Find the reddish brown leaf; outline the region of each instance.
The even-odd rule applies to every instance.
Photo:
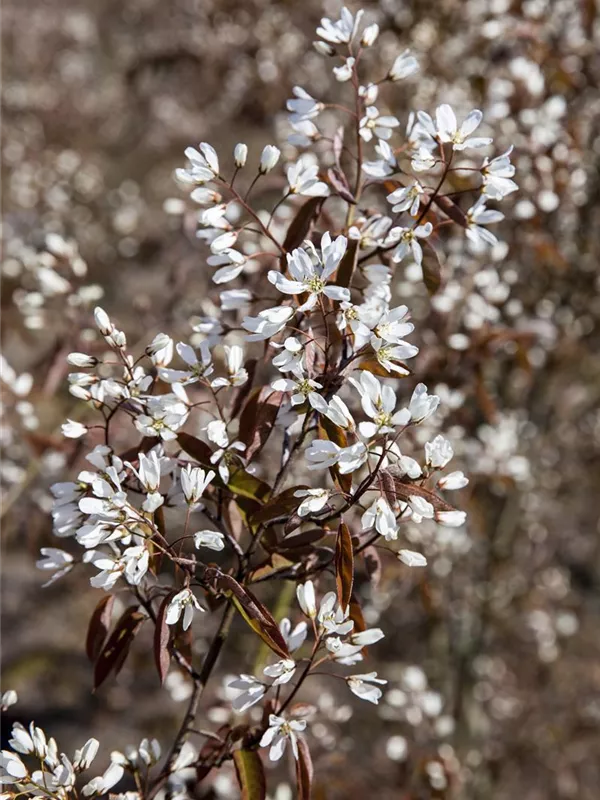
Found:
[[[275,620],[268,609],[255,596],[251,591],[237,582],[233,577],[226,575],[220,575],[218,581],[219,586],[232,600],[237,609],[248,624],[273,651],[282,658],[289,658],[290,656],[287,645]]]
[[[245,457],[249,461],[260,452],[266,443],[273,429],[278,412],[284,397],[284,393],[263,388],[257,392],[253,392],[240,417],[239,437],[246,445]]]
[[[98,688],[113,671],[116,676],[122,667],[127,656],[132,642],[141,625],[147,617],[143,613],[138,611],[138,605],[131,605],[120,617],[106,643],[99,654],[94,669],[94,689]]]
[[[466,215],[458,205],[448,196],[440,196],[438,195],[433,198],[433,203],[439,207],[447,216],[463,228],[467,227],[468,223]]]
[[[353,630],[355,633],[366,630],[367,626],[362,613],[362,610],[358,601],[354,595],[352,596],[350,603],[350,609],[349,616],[354,622],[354,628]]]
[[[365,564],[365,568],[371,584],[375,588],[377,588],[380,582],[382,569],[380,557],[376,548],[371,545],[363,550],[363,556]]]
[[[92,663],[96,661],[108,634],[110,627],[111,617],[115,599],[114,595],[106,595],[100,600],[91,616],[88,628],[86,640],[86,653],[88,658]]]
[[[304,239],[308,238],[309,231],[320,214],[320,210],[325,198],[321,197],[311,197],[300,207],[296,215],[289,226],[283,245],[284,251],[289,252],[301,245]],[[285,258],[281,259],[281,270],[285,271],[287,264]]]
[[[336,582],[338,601],[342,609],[348,608],[350,601],[354,579],[354,559],[352,538],[348,526],[343,522],[341,522],[338,531],[336,544],[335,557]]]
[[[330,168],[327,173],[327,177],[331,185],[340,197],[350,204],[354,205],[356,204],[356,200],[349,187],[345,176],[343,172],[336,168]]]
[[[455,510],[453,506],[431,491],[422,487],[415,483],[407,482],[394,474],[395,468],[392,466],[387,470],[393,478],[395,494],[397,499],[407,502],[414,496],[422,497],[434,506],[435,510],[448,511]]]
[[[170,637],[170,629],[166,622],[166,614],[168,606],[176,592],[170,592],[164,599],[159,609],[156,620],[154,635],[154,658],[161,686],[163,684],[169,669],[170,663],[169,641]]]
[[[297,490],[308,488],[303,484],[288,489],[272,498],[252,516],[252,523],[257,524],[261,523],[265,525],[278,518],[286,518],[302,503],[302,498],[294,497]]]
[[[205,467],[212,469],[210,459],[213,453],[209,445],[196,437],[186,433],[180,432],[177,437],[177,441],[184,451]]]
[[[348,243],[346,251],[338,267],[335,283],[340,286],[345,287],[350,287],[356,266],[358,257],[358,240],[354,239],[350,239]]]
[[[311,800],[312,787],[314,770],[309,748],[303,736],[297,736],[298,754],[298,758],[296,762],[296,770],[297,796],[298,800]]]
[[[438,254],[430,242],[424,242],[422,265],[423,280],[430,296],[434,295],[440,288],[442,281],[441,265]]]

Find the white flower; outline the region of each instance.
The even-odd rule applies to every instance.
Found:
[[[73,762],[73,767],[75,771],[84,771],[88,769],[96,756],[99,748],[99,741],[94,738],[90,738],[83,746],[82,748],[75,751]]]
[[[292,629],[290,620],[287,618],[283,618],[279,624],[280,630],[286,644],[290,653],[295,651],[301,647],[306,639],[308,627],[306,622],[302,621],[299,623]]]
[[[384,633],[379,627],[358,632],[351,635],[350,639],[353,645],[359,645],[362,647],[368,646],[377,642],[384,638]]]
[[[388,541],[394,540],[398,538],[398,527],[395,515],[388,502],[384,497],[378,497],[364,513],[361,518],[361,523],[364,531],[373,528]]]
[[[440,399],[437,395],[428,395],[426,385],[419,383],[413,392],[409,405],[409,409],[412,421],[416,423],[422,422],[434,413],[438,407]]]
[[[414,551],[404,549],[399,551],[398,556],[399,560],[406,565],[410,567],[423,567],[427,565],[427,560],[423,555]]]
[[[210,249],[212,254],[217,255],[221,254],[233,248],[237,241],[238,235],[238,231],[226,231],[213,238],[210,244]]]
[[[371,672],[371,673],[356,675],[346,678],[348,686],[353,693],[360,698],[377,705],[382,695],[382,691],[375,684],[387,685],[387,680],[377,678],[377,672]]]
[[[388,80],[395,82],[406,78],[414,74],[419,70],[419,66],[418,62],[408,49],[397,56],[387,76]]]
[[[205,547],[217,551],[223,550],[225,546],[224,536],[219,532],[208,530],[202,530],[204,531],[199,531],[194,534],[194,544],[196,548]]]
[[[466,512],[458,510],[452,510],[450,511],[438,511],[435,516],[436,521],[440,524],[447,527],[460,527],[465,523],[466,517]]]
[[[190,627],[194,614],[194,610],[205,611],[203,609],[190,589],[184,589],[173,597],[168,606],[166,614],[166,623],[169,625],[175,625],[183,614],[183,621],[182,626],[184,631]]]
[[[313,164],[305,157],[301,157],[296,163],[288,166],[286,172],[290,193],[309,197],[329,195],[329,188],[325,183],[319,180],[318,176],[319,168],[317,164]]]
[[[32,754],[41,759],[45,758],[47,751],[47,742],[45,734],[41,728],[36,727],[32,721],[29,726],[29,730],[25,729],[20,723],[15,723],[12,728],[11,733],[11,738],[8,743],[13,750],[21,754]]]
[[[379,34],[379,27],[375,22],[365,28],[362,35],[361,40],[361,45],[364,47],[369,47],[373,45],[377,38]]]
[[[304,614],[309,618],[314,619],[317,613],[315,592],[313,582],[309,580],[302,584],[298,584],[296,588],[296,593],[299,604]]]
[[[16,691],[12,690],[6,690],[2,695],[0,699],[0,708],[3,710],[7,710],[11,706],[18,702],[18,696]]]
[[[234,149],[234,158],[235,164],[237,168],[241,168],[245,166],[246,161],[248,152],[248,146],[244,143],[238,143]]]
[[[181,470],[180,477],[182,490],[186,501],[188,505],[193,506],[197,504],[202,496],[206,488],[215,476],[215,472],[211,470],[207,472],[201,468],[188,464]]]
[[[148,414],[141,414],[135,419],[134,423],[137,429],[146,436],[159,437],[165,441],[176,439],[178,430],[184,423],[188,414],[188,409],[183,403],[166,399],[167,395],[149,398],[147,402]]]
[[[368,457],[368,450],[366,446],[363,442],[358,442],[353,445],[341,449],[338,458],[338,469],[341,474],[349,474],[360,468],[366,461]]]
[[[62,434],[67,438],[74,438],[72,439],[80,438],[87,433],[88,429],[85,425],[67,418],[67,422],[62,425],[61,428]]]
[[[460,151],[470,147],[479,148],[491,144],[492,138],[469,138],[482,121],[482,112],[477,109],[470,112],[459,129],[454,111],[448,104],[443,104],[436,109],[437,136],[441,143],[453,143],[453,150]]]
[[[41,555],[44,557],[36,562],[36,568],[44,570],[52,570],[56,572],[45,585],[46,586],[68,573],[71,569],[73,564],[73,557],[68,553],[59,549],[51,547],[45,547],[40,550]]]
[[[462,471],[455,471],[440,478],[437,484],[438,488],[449,491],[461,489],[467,486],[469,482],[469,480]]]
[[[173,357],[174,346],[173,339],[165,333],[158,333],[153,339],[151,343],[145,349],[146,354],[151,357],[153,363],[158,367],[165,367],[170,363]]]
[[[399,126],[400,122],[395,116],[381,116],[379,110],[374,106],[368,106],[365,111],[365,116],[360,120],[359,133],[362,139],[367,142],[371,141],[374,134],[379,139],[386,140],[390,139],[392,135],[392,129]]]
[[[29,775],[28,770],[18,755],[8,750],[1,750],[0,757],[1,783],[13,783],[24,779]]]
[[[374,421],[370,422],[360,422],[359,427],[360,434],[366,438],[371,438],[379,434],[392,433],[396,424],[407,424],[409,417],[405,408],[394,414],[396,399],[396,394],[390,385],[382,385],[380,381],[368,371],[362,370],[359,380],[352,378],[348,379],[361,394],[361,403],[364,413]]]
[[[298,490],[293,493],[295,497],[305,498],[298,508],[296,513],[301,517],[321,511],[328,501],[330,495],[330,491],[326,489],[307,489],[305,490]]]
[[[443,469],[449,462],[452,458],[454,453],[450,442],[440,434],[435,437],[432,441],[425,444],[425,452],[427,465],[435,469]]]
[[[99,306],[94,309],[94,315],[95,323],[103,336],[109,336],[114,329],[114,327],[107,313]]]
[[[435,164],[436,159],[428,148],[424,146],[420,146],[411,156],[411,167],[416,172],[425,172],[430,170]]]
[[[371,344],[374,350],[378,362],[386,369],[391,372],[395,372],[401,375],[406,375],[410,374],[408,370],[400,362],[413,357],[418,353],[418,348],[407,343],[399,344],[388,344],[376,337],[372,337]]]
[[[289,739],[295,759],[298,759],[297,733],[305,730],[306,726],[306,720],[286,720],[282,717],[270,714],[269,719],[269,726],[263,735],[260,741],[260,746],[265,747],[270,746],[269,757],[271,761],[276,761],[280,759],[284,753],[288,738]]]
[[[318,610],[317,617],[321,630],[327,634],[335,634],[343,636],[349,633],[353,628],[354,624],[353,620],[349,619],[349,607],[344,610],[337,604],[336,592],[328,592],[322,599]]]
[[[504,214],[497,210],[487,209],[486,205],[487,199],[486,195],[481,195],[473,206],[466,212],[467,222],[466,236],[472,243],[477,251],[484,249],[486,245],[494,245],[498,241],[496,236],[482,226],[499,222],[504,219]]]
[[[334,395],[328,403],[324,403],[324,408],[318,408],[319,412],[322,413],[335,424],[345,429],[355,430],[355,422],[351,413],[344,401],[339,396]]]
[[[186,169],[176,169],[175,174],[176,178],[183,183],[188,184],[202,184],[211,180],[219,174],[219,164],[216,152],[212,146],[204,142],[199,145],[200,152],[192,147],[186,148],[185,155],[190,163]]]
[[[402,212],[408,210],[411,216],[416,217],[419,211],[420,205],[420,199],[425,193],[425,191],[418,181],[410,186],[399,188],[387,196],[387,201],[392,204],[392,211],[396,213]]]
[[[397,160],[389,144],[385,140],[380,139],[375,147],[375,151],[381,157],[377,160],[364,162],[362,168],[365,173],[371,177],[378,178],[384,178],[394,173],[397,168]]]
[[[237,345],[228,346],[224,346],[228,377],[220,377],[213,380],[211,384],[212,388],[216,388],[228,386],[235,387],[241,386],[247,381],[248,377],[247,369],[243,368],[244,356],[244,352],[243,348]]]
[[[259,171],[261,174],[265,174],[272,170],[276,165],[281,154],[279,149],[272,145],[266,145],[263,150],[260,158]]]
[[[349,81],[352,77],[355,60],[353,57],[345,58],[344,64],[341,66],[333,68],[333,72],[335,77],[338,82],[345,82]]]
[[[121,779],[124,773],[124,768],[119,764],[112,762],[102,776],[93,779],[81,789],[84,796],[101,795],[106,795],[110,789],[116,785]]]
[[[314,247],[310,242],[305,242],[305,247],[295,249],[291,254],[287,254],[288,269],[292,277],[292,281],[279,272],[271,269],[268,274],[268,280],[281,292],[287,294],[297,294],[308,293],[308,299],[296,310],[300,312],[311,310],[316,306],[319,297],[322,293],[333,300],[350,301],[350,291],[346,288],[333,285],[327,285],[326,281],[337,269],[346,251],[347,243],[346,237],[340,235],[332,242],[330,234],[326,231],[321,240],[321,256],[319,257]]]
[[[242,713],[253,705],[261,700],[266,691],[267,687],[251,675],[243,674],[234,680],[228,683],[228,688],[236,689],[242,691],[232,701],[232,707],[237,713]]]
[[[265,667],[263,671],[268,677],[275,678],[273,682],[274,686],[286,684],[293,676],[296,669],[296,662],[290,659],[283,659],[274,664],[266,667]]]
[[[292,307],[286,306],[278,306],[260,311],[257,317],[244,317],[242,327],[251,333],[246,336],[247,341],[256,341],[267,340],[282,330],[294,315],[295,311]]]
[[[430,519],[434,517],[434,506],[422,497],[414,495],[416,496],[410,496],[408,504],[412,513],[411,518],[413,522],[420,523],[423,518]]]
[[[316,100],[301,87],[295,86],[293,89],[294,98],[287,100],[286,107],[291,112],[290,121],[294,123],[310,120],[316,117],[321,112],[324,107],[322,103]]]
[[[415,262],[419,265],[422,265],[423,254],[421,245],[418,240],[427,238],[431,235],[433,228],[432,223],[428,222],[424,225],[419,225],[413,228],[395,227],[390,230],[388,238],[390,244],[397,242],[399,243],[393,252],[392,256],[393,262],[400,262],[411,250]]]
[[[200,360],[195,349],[186,343],[180,342],[176,345],[176,351],[182,359],[188,366],[188,370],[178,370],[162,367],[158,369],[159,377],[164,381],[170,383],[180,383],[184,385],[188,385],[196,382],[203,378],[208,377],[214,370],[212,363],[212,358],[208,343],[205,339],[200,344]]]
[[[359,10],[354,18],[352,14],[345,6],[341,10],[341,15],[339,20],[334,22],[327,18],[322,18],[320,27],[317,28],[317,35],[329,43],[336,44],[349,43],[353,38],[363,15],[363,11]]]
[[[510,156],[514,147],[511,145],[506,152],[490,160],[486,157],[481,168],[481,172],[484,186],[483,193],[499,201],[511,193],[518,190],[518,185],[512,179],[516,171],[514,166],[510,162]]]
[[[321,469],[330,467],[337,464],[342,449],[335,443],[328,440],[315,439],[305,451],[306,458],[310,463],[307,465],[309,470]]]
[[[107,591],[113,588],[120,577],[124,577],[127,582],[132,585],[139,585],[148,570],[149,562],[149,553],[146,547],[142,545],[127,547],[120,557],[116,557],[95,551],[84,554],[89,558],[84,557],[84,561],[89,560],[101,572],[90,579],[90,584],[95,588],[101,588]]]
[[[304,351],[301,342],[295,337],[287,337],[283,344],[271,342],[271,345],[277,349],[281,349],[281,352],[272,360],[272,364],[281,372],[286,372],[290,371],[301,374],[304,370],[303,365],[303,357]]]

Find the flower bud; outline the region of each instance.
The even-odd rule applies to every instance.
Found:
[[[373,45],[377,38],[379,34],[379,26],[375,23],[365,28],[362,35],[361,42],[362,47],[369,47]]]
[[[63,435],[68,438],[79,438],[87,433],[87,427],[79,422],[74,421],[70,419],[67,419],[67,422],[62,425],[61,428]]]
[[[313,47],[320,55],[327,56],[331,56],[335,55],[336,51],[333,46],[323,41],[313,41]]]
[[[234,151],[234,155],[235,163],[236,167],[241,168],[245,166],[248,152],[248,146],[244,143],[238,143],[235,147]]]
[[[297,598],[300,606],[304,614],[313,620],[317,615],[316,605],[316,599],[315,595],[314,584],[310,580],[303,584],[297,585]]]
[[[98,359],[85,353],[73,352],[68,355],[67,360],[68,364],[80,368],[92,368],[98,363]]]
[[[265,174],[272,170],[276,165],[280,156],[280,150],[276,147],[272,145],[266,145],[263,150],[261,156],[259,170],[260,174]]]
[[[109,318],[107,314],[102,308],[98,306],[94,310],[94,316],[95,322],[98,328],[103,336],[108,336],[112,331],[114,327]]]

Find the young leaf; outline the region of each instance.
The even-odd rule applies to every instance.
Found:
[[[242,749],[233,751],[233,757],[238,781],[241,791],[241,800],[263,800],[266,796],[266,781],[263,764],[259,754],[256,750],[249,750]]]
[[[441,266],[438,254],[434,248],[429,242],[424,242],[422,266],[423,280],[430,296],[434,295],[439,290],[442,281]]]
[[[356,199],[352,193],[347,183],[344,173],[340,170],[336,168],[330,168],[327,173],[327,177],[330,183],[340,197],[352,205],[356,205]]]
[[[159,609],[156,620],[154,635],[154,657],[160,682],[162,686],[167,675],[170,664],[170,654],[169,649],[170,629],[166,622],[166,613],[169,604],[176,593],[171,591],[164,599]]]
[[[289,252],[301,245],[303,241],[307,238],[310,230],[313,224],[319,216],[321,207],[324,201],[324,197],[311,197],[301,206],[289,227],[283,245],[284,251]],[[284,272],[287,265],[284,258],[282,260],[281,265]]]
[[[252,395],[249,401],[244,408],[240,418],[240,438],[246,445],[245,457],[249,461],[260,452],[266,443],[273,429],[278,412],[284,397],[283,392],[273,391],[268,388],[261,390],[257,393]]]
[[[185,452],[191,456],[203,466],[209,468],[211,467],[210,459],[213,453],[209,445],[196,437],[186,433],[180,432],[177,437],[178,443]]]
[[[257,502],[262,504],[267,501],[271,492],[271,488],[268,484],[252,475],[242,468],[240,468],[231,473],[227,487],[233,493]]]
[[[303,736],[297,736],[298,754],[298,758],[296,762],[296,770],[297,796],[298,800],[311,800],[311,794],[314,770],[309,748]]]
[[[282,658],[290,658],[289,650],[275,620],[269,611],[248,589],[237,582],[233,577],[226,575],[221,575],[218,582],[223,591],[228,595],[241,615],[247,623],[272,650]]]
[[[86,640],[86,653],[88,658],[92,663],[96,661],[108,634],[110,627],[111,617],[115,599],[115,595],[106,595],[100,600],[91,616],[88,628]]]
[[[349,239],[346,251],[339,265],[335,282],[338,285],[344,287],[350,287],[357,262],[358,254],[358,240],[354,239]]]
[[[352,539],[349,529],[345,523],[341,522],[338,530],[335,555],[336,582],[338,601],[342,609],[347,608],[350,602],[354,578],[354,559]]]
[[[252,516],[252,524],[264,523],[265,525],[274,520],[282,517],[287,518],[300,505],[302,498],[295,497],[295,492],[300,489],[306,489],[306,485],[302,484],[288,489],[272,498]]]
[[[137,605],[129,606],[119,619],[107,641],[98,656],[94,670],[94,691],[104,682],[111,672],[118,674],[126,659],[132,642],[143,621],[147,618],[145,614],[139,611]]]

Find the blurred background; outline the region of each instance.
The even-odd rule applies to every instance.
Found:
[[[368,709],[328,683],[313,688],[322,719],[311,740],[319,798],[598,798],[600,790],[600,292],[600,19],[595,0],[383,0],[362,5],[383,33],[369,58],[381,75],[406,46],[414,51],[422,67],[418,80],[388,87],[381,104],[405,124],[411,109],[433,110],[439,102],[450,102],[460,116],[480,107],[499,154],[512,144],[520,191],[504,201],[499,245],[481,259],[466,253],[462,235],[448,240],[444,287],[430,299],[413,264],[398,275],[395,292],[411,308],[417,324],[417,376],[443,397],[446,434],[456,447],[455,469],[464,469],[472,480],[460,505],[470,512],[466,530],[438,530],[427,544],[430,567],[417,575],[385,560],[377,586],[364,580],[359,589],[368,621],[389,633],[364,664],[390,681],[380,706]],[[160,692],[147,643],[138,642],[119,678],[93,696],[83,642],[90,613],[100,597],[82,570],[46,589],[34,565],[40,546],[52,546],[49,485],[82,467],[80,448],[60,437],[60,423],[83,412],[67,391],[65,355],[89,338],[90,308],[100,301],[133,343],[160,330],[188,338],[190,317],[211,311],[204,250],[172,174],[188,145],[208,140],[223,154],[244,140],[254,152],[286,135],[284,103],[297,83],[320,99],[333,100],[340,91],[325,60],[310,47],[321,15],[336,16],[340,5],[316,0],[125,0],[5,1],[3,12],[2,202],[4,211],[2,281],[2,528],[3,687],[17,689],[21,702],[10,710],[15,720],[35,720],[69,752],[93,734],[107,752],[153,734],[165,745],[184,712],[188,686],[175,672]],[[211,690],[215,708],[202,728],[219,721],[222,677],[238,669],[244,636],[229,646]],[[229,773],[204,783],[202,797],[237,797]],[[285,768],[269,784],[285,799]],[[52,255],[52,232],[73,243]],[[212,631],[208,626],[195,644],[200,658]]]

